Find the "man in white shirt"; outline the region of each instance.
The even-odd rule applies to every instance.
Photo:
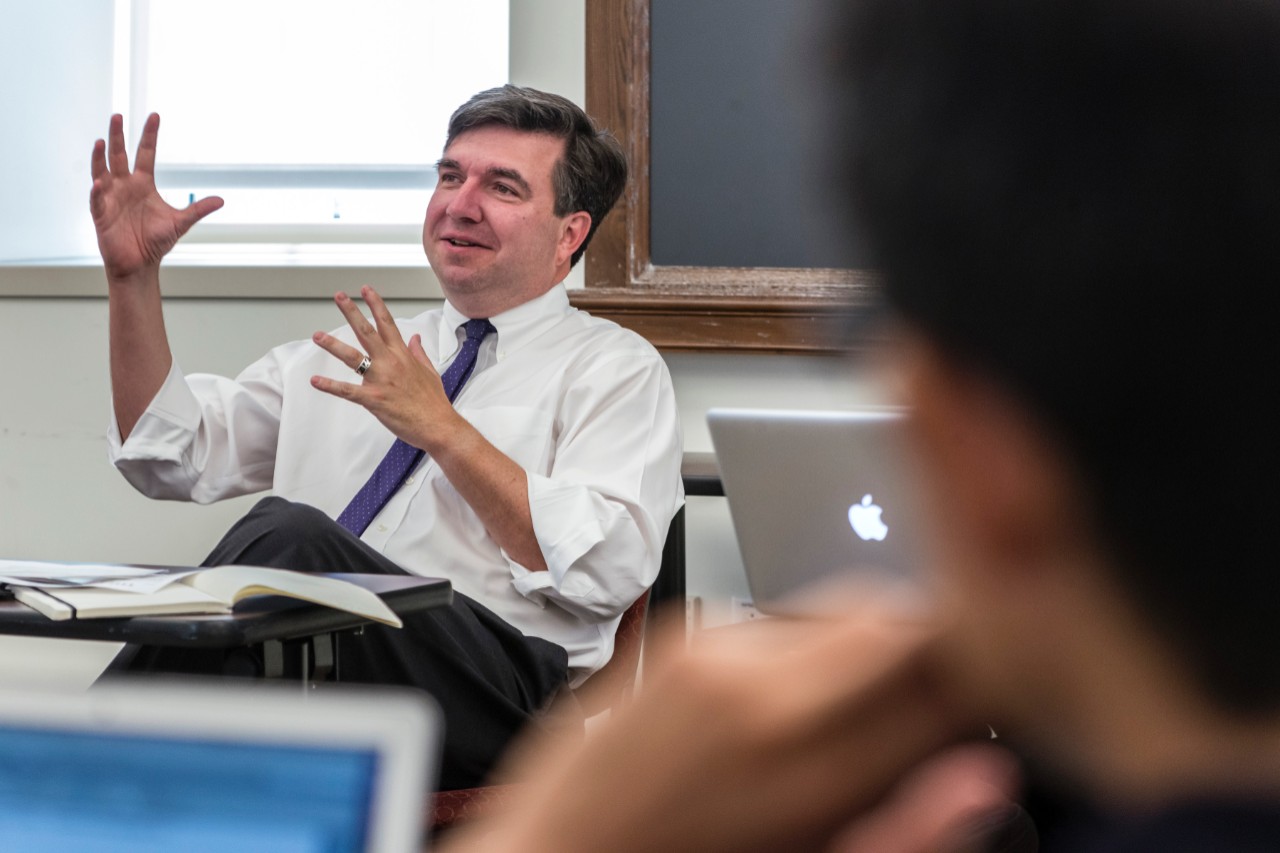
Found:
[[[656,578],[666,528],[681,502],[679,427],[669,375],[656,350],[634,334],[571,308],[562,282],[626,183],[626,166],[619,146],[572,103],[554,95],[508,86],[478,94],[454,114],[423,229],[424,248],[448,301],[441,309],[396,322],[370,286],[361,290],[372,322],[345,293],[334,298],[349,327],[278,347],[234,378],[181,373],[170,352],[161,313],[159,262],[188,228],[223,204],[211,197],[178,211],[161,201],[153,182],[159,117],[149,117],[130,171],[119,115],[94,149],[91,205],[108,280],[114,417],[110,438],[111,459],[134,486],[151,497],[205,502],[270,489],[274,492],[231,530],[205,562],[250,562],[306,570],[361,570],[447,577],[455,585],[455,606],[413,619],[402,632],[372,629],[340,650],[343,680],[416,684],[437,696],[450,722],[443,785],[477,785],[511,734],[565,685],[575,686],[608,661],[619,616]],[[190,669],[198,664],[159,650],[144,650],[137,667]],[[393,445],[411,454],[402,471],[379,466]],[[390,476],[390,493],[370,497],[368,481]]]

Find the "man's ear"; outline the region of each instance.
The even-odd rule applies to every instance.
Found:
[[[929,491],[940,505],[934,508],[939,524],[949,527],[943,539],[958,539],[983,558],[973,562],[983,570],[1000,571],[1025,569],[1083,545],[1088,534],[1080,522],[1081,508],[1079,483],[1050,433],[1012,394],[976,370],[950,359],[933,344],[913,338],[903,347],[903,389],[913,412],[911,428]]]
[[[591,217],[586,211],[578,211],[565,217],[562,221],[562,229],[556,256],[557,266],[568,262],[590,233]]]

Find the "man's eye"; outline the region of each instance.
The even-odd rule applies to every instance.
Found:
[[[508,195],[514,195],[515,191],[513,188],[505,184],[500,183],[495,185],[495,189],[499,194]]]
[[[459,176],[449,173],[441,173],[438,177],[438,183],[455,183],[460,180]]]

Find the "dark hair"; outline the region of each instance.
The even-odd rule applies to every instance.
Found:
[[[553,170],[553,184],[555,192],[555,214],[562,217],[578,211],[586,211],[592,219],[587,238],[571,257],[571,266],[577,264],[599,225],[624,191],[627,178],[627,163],[621,145],[608,131],[599,129],[584,111],[566,98],[534,89],[509,84],[477,93],[454,112],[448,126],[445,149],[463,132],[487,125],[496,125],[526,132],[547,134],[565,140],[565,151]]]
[[[841,52],[841,74],[852,78],[842,135],[859,220],[885,273],[886,296],[898,312],[950,354],[1007,387],[1067,450],[1090,496],[1094,534],[1112,556],[1118,582],[1208,694],[1234,712],[1280,708],[1280,585],[1274,532],[1280,515],[1280,428],[1271,396],[1280,386],[1280,359],[1271,308],[1280,269],[1280,6],[1268,0],[867,0],[856,7]]]

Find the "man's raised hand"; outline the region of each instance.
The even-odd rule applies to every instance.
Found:
[[[109,280],[128,280],[148,269],[157,268],[161,260],[194,224],[223,205],[221,197],[206,197],[182,209],[174,208],[162,199],[155,186],[154,173],[159,116],[151,113],[145,123],[131,172],[125,147],[122,115],[112,115],[107,141],[96,140],[92,154],[91,167],[93,182],[90,198],[90,207],[97,233],[99,247]]]

